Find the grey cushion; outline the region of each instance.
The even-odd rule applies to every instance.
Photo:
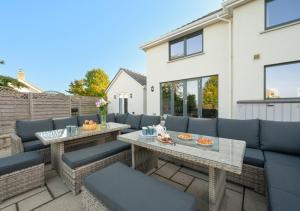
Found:
[[[114,113],[111,113],[107,114],[107,122],[115,122],[115,114]]]
[[[37,152],[24,152],[26,153],[22,153],[11,156],[10,157],[0,158],[0,175],[2,175],[14,172],[20,170],[37,165],[43,163],[43,157]]]
[[[259,149],[248,148],[247,147],[245,151],[244,162],[245,164],[252,165],[258,167],[264,167],[264,160],[263,151]]]
[[[39,140],[34,140],[32,141],[28,141],[23,143],[24,150],[25,152],[30,151],[34,151],[50,147],[49,145],[45,145]]]
[[[134,129],[128,128],[129,129],[124,129],[120,132],[123,134],[129,133],[137,131],[138,130]]]
[[[300,210],[300,197],[299,195],[290,193],[286,191],[280,190],[282,189],[272,188],[272,187],[267,191],[269,192],[268,197],[269,195],[269,210],[272,211],[293,211]]]
[[[68,118],[56,119],[53,120],[54,128],[55,129],[65,129],[67,125],[78,126],[78,122],[76,117],[72,117]]]
[[[116,114],[115,117],[117,123],[125,124],[126,120],[128,114],[127,113],[125,114]]]
[[[197,205],[195,197],[187,193],[181,191],[169,185],[159,181],[142,173],[124,165],[119,162],[114,164],[88,176],[84,180],[84,185],[94,196],[100,200],[111,210],[134,211],[168,211],[166,210],[175,211],[197,211]]]
[[[246,141],[247,145],[247,147],[254,148],[259,148],[259,121],[258,119],[248,120],[244,120],[224,119],[220,118],[219,120],[218,118],[218,136],[220,137],[232,139],[242,140]]]
[[[82,116],[78,116],[78,122],[79,126],[82,126],[85,120],[92,120],[98,124],[100,123],[100,120],[97,114],[93,115],[88,115]]]
[[[125,124],[127,124],[131,126],[131,129],[139,129],[140,127],[141,115],[137,115],[129,114],[128,115],[126,119]]]
[[[29,141],[37,139],[35,135],[36,132],[48,131],[53,130],[53,123],[51,119],[46,119],[44,120],[20,120],[16,121],[16,131],[17,135],[21,138],[23,142]]]
[[[295,167],[296,168],[300,168],[300,157],[298,156],[286,154],[273,152],[265,151],[264,150],[265,163],[273,163],[282,165],[287,166]]]
[[[70,168],[74,169],[81,166],[97,161],[110,156],[118,153],[130,148],[130,145],[126,143],[119,141],[111,141],[104,144],[100,144],[92,147],[85,148],[80,150],[69,152],[63,154],[62,159]]]
[[[166,129],[172,131],[185,132],[187,131],[188,121],[188,117],[178,116],[167,116],[167,118],[165,124]]]
[[[140,128],[150,126],[156,125],[160,124],[161,119],[160,116],[146,115],[142,115],[141,120]]]
[[[270,121],[266,121],[262,120],[260,124],[260,134],[261,148],[264,150],[286,153],[291,154],[295,154],[300,155],[300,122],[284,122]]]
[[[217,136],[217,120],[215,119],[196,118],[195,118],[189,118],[188,129],[187,131],[190,133],[197,134],[205,135],[210,136]]]

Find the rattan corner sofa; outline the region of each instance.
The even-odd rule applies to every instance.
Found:
[[[40,186],[43,186],[45,181],[44,174],[44,166],[43,157],[37,152],[28,152],[24,153],[21,153],[0,159],[0,202],[1,204],[4,200],[12,197]]]
[[[288,210],[300,210],[300,187],[299,183],[300,173],[300,122],[289,122],[271,121],[254,119],[250,120],[218,119],[208,119],[168,116],[165,123],[167,130],[186,132],[210,136],[215,136],[246,141],[247,146],[245,153],[243,167],[241,176],[229,173],[227,175],[227,180],[232,181],[253,189],[257,192],[268,195],[269,205],[269,210],[275,211]],[[163,158],[200,171],[208,172],[204,166],[196,165],[178,160],[171,157],[165,157]]]

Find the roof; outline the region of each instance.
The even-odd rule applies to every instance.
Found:
[[[113,79],[110,83],[106,90],[106,92],[108,91],[113,84],[117,79],[122,72],[124,72],[128,75],[143,87],[146,86],[146,76],[140,73],[134,72],[134,71],[123,68],[120,68],[116,75],[115,75]]]
[[[26,81],[18,79],[16,79],[26,87],[30,90],[28,91],[40,93],[43,92],[42,89],[39,88],[31,84]],[[22,91],[21,89],[20,91]]]

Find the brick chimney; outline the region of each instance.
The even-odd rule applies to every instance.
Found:
[[[25,81],[25,73],[22,69],[18,69],[20,70],[17,72],[17,79],[20,80]]]

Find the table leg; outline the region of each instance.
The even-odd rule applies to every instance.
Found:
[[[51,158],[52,168],[56,170],[59,175],[61,175],[61,168],[62,156],[64,153],[64,144],[62,141],[61,143],[57,143],[51,144]]]
[[[158,166],[158,154],[155,152],[145,148],[132,144],[132,168],[139,170],[145,173],[146,173],[154,168],[157,168]]]
[[[218,211],[222,202],[225,192],[226,180],[226,171],[218,169],[213,167],[209,167],[209,211]]]
[[[135,169],[135,148],[134,144],[131,144],[131,148],[132,158],[132,168]]]

